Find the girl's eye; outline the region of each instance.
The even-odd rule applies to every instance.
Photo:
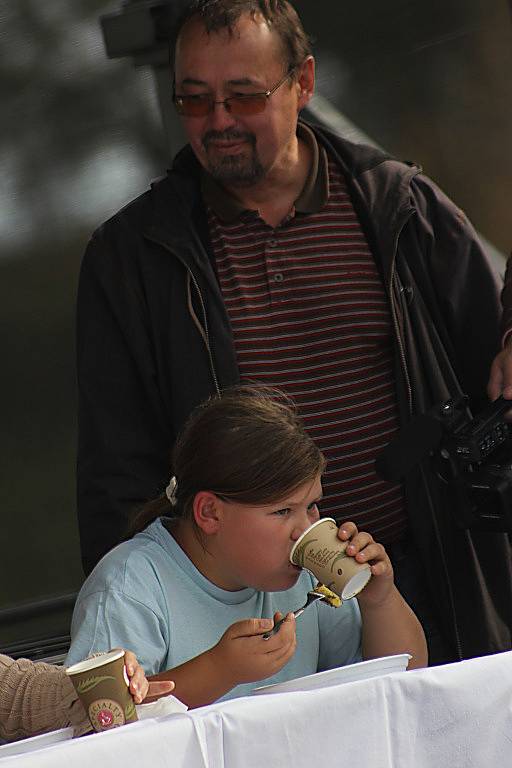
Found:
[[[319,502],[317,502],[319,501],[311,503],[308,507],[308,511],[313,511],[318,508]]]
[[[274,511],[273,514],[277,516],[285,516],[289,514],[290,510],[287,508],[283,509],[282,509]]]

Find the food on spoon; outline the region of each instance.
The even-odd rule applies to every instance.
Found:
[[[323,584],[319,582],[314,588],[313,592],[322,593],[325,597],[325,602],[330,606],[335,608],[341,606],[342,602],[341,598],[338,595]]]

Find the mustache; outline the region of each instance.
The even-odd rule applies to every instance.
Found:
[[[203,148],[207,149],[212,141],[235,141],[240,140],[249,142],[253,147],[257,143],[254,134],[231,129],[228,129],[224,131],[220,131],[210,130],[205,133],[202,139]]]

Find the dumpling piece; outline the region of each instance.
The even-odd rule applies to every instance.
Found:
[[[314,588],[313,592],[319,592],[325,596],[325,602],[332,607],[336,608],[342,605],[342,601],[340,597],[334,592],[324,585],[319,582]]]

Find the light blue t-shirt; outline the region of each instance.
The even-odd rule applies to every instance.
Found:
[[[306,594],[316,583],[308,572],[303,571],[294,587],[282,592],[263,592],[248,588],[233,592],[219,588],[203,576],[158,519],[132,539],[117,546],[100,561],[81,588],[74,610],[71,629],[72,642],[65,665],[80,661],[92,653],[122,646],[133,651],[147,674],[154,674],[178,666],[214,646],[229,626],[240,620],[251,618],[272,618],[276,610],[285,614],[305,604]],[[361,619],[357,600],[351,599],[336,610],[320,601],[306,610],[296,623],[297,646],[294,656],[277,674],[264,680],[236,686],[221,699],[247,695],[256,686],[288,680],[361,660]]]

